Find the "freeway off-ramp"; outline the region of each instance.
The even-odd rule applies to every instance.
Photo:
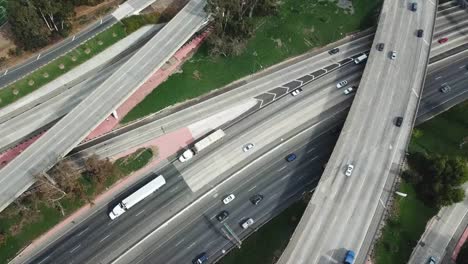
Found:
[[[206,19],[203,9],[205,2],[201,0],[191,0],[167,25],[124,64],[77,106],[50,129],[40,138],[17,157],[0,170],[0,184],[2,188],[0,195],[0,210],[2,210],[16,198],[30,187],[35,182],[34,177],[44,173],[63,157],[87,136],[89,132],[99,124],[126,99],[155,71],[159,69],[202,25]]]

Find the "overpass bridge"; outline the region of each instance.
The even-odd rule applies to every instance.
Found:
[[[287,247],[278,263],[304,264],[319,263],[341,263],[348,249],[356,252],[356,263],[364,263],[378,225],[385,209],[385,202],[392,193],[391,189],[395,178],[399,171],[415,119],[424,80],[430,49],[437,7],[437,1],[407,0],[394,1],[386,0],[383,4],[377,29],[368,61],[356,95],[342,131],[330,159],[311,200]],[[394,125],[397,117],[404,118],[401,127]],[[354,167],[350,176],[344,175],[349,165]],[[380,42],[385,44],[383,51],[375,49]],[[424,30],[423,37],[416,37],[419,29]],[[412,10],[411,3],[417,3],[417,10]]]

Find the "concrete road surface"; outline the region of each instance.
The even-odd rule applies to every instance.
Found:
[[[49,130],[40,138],[0,171],[0,211],[4,208],[33,184],[35,175],[40,175],[49,169],[62,158],[80,142],[115,109],[135,91],[151,74],[165,63],[200,27],[206,19],[203,9],[205,2],[201,0],[191,0],[164,28],[134,55],[129,60],[76,107]]]
[[[342,261],[348,249],[356,252],[356,263],[363,263],[369,249],[363,246],[372,221],[380,221],[381,211],[377,211],[377,207],[381,206],[379,200],[382,194],[388,178],[392,179],[399,169],[399,161],[405,152],[406,144],[412,128],[426,69],[436,10],[436,3],[429,1],[386,1],[383,5],[371,53],[356,96],[344,127],[325,171],[313,196],[288,246],[278,263],[337,263]],[[397,117],[404,117],[402,127],[396,127],[395,122]],[[410,10],[410,2],[417,2],[418,7],[416,13]],[[349,177],[344,174],[349,164],[354,167]],[[425,33],[421,39],[416,36],[417,29],[423,29]],[[386,43],[383,51],[376,50],[377,43]]]

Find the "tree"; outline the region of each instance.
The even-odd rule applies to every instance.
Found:
[[[248,38],[252,36],[254,32],[253,16],[273,15],[276,11],[279,4],[273,0],[233,0],[229,1],[221,0],[209,0],[206,7],[205,11],[211,15],[212,21],[212,31],[210,35],[207,39],[207,42],[210,47],[210,54],[214,56],[221,55],[226,56],[235,55],[239,55],[242,51]]]
[[[85,160],[85,167],[86,171],[91,178],[98,183],[103,184],[108,177],[112,176],[115,172],[115,168],[112,162],[109,161],[109,159],[99,159],[99,157],[95,154],[92,155]]]
[[[468,264],[468,243],[465,242],[461,248],[459,253],[456,259],[456,263],[459,264]]]
[[[416,190],[418,194],[424,201],[437,208],[438,208],[462,201],[465,198],[464,191],[460,186],[468,180],[468,168],[466,160],[458,157],[452,158],[447,156],[435,155],[431,156],[418,152],[409,154],[408,161],[410,166],[413,170],[404,174],[405,177],[416,186]]]

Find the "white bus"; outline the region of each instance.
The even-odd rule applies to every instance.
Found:
[[[160,175],[124,199],[116,206],[113,209],[109,214],[109,217],[113,220],[144,199],[159,189],[166,184],[164,177]]]

